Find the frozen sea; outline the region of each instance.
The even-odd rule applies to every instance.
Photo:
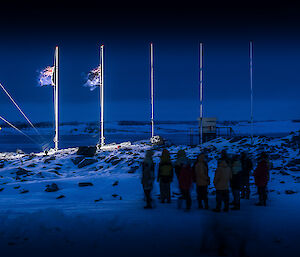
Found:
[[[53,140],[54,136],[52,128],[37,128],[41,135],[35,134],[33,130],[28,128],[21,130],[26,134],[30,136],[33,140],[29,139],[23,135],[9,128],[3,128],[0,132],[0,152],[14,152],[19,149],[26,153],[39,152],[46,146],[49,148],[53,147]],[[67,148],[80,146],[93,145],[97,144],[99,140],[98,129],[97,124],[80,123],[76,124],[61,125],[60,129],[59,144],[60,148]],[[144,140],[150,139],[150,126],[143,123],[127,122],[121,125],[117,122],[107,122],[105,129],[105,142],[108,144],[112,143],[133,142]],[[198,130],[196,123],[190,122],[161,122],[155,126],[155,134],[161,136],[172,144],[179,145],[195,145],[199,143],[199,137],[194,135],[191,139],[191,128],[196,134]],[[253,130],[254,135],[262,135],[272,137],[281,137],[286,136],[292,131],[296,131],[300,130],[300,122],[294,122],[290,120],[288,121],[267,121],[255,122]],[[249,123],[245,122],[235,122],[229,125],[219,124],[219,126],[232,128],[235,136],[246,136],[251,134],[251,127]],[[226,137],[226,129],[222,129],[221,135]]]

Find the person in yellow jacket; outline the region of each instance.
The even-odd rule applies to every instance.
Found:
[[[205,210],[206,209],[208,209],[208,193],[207,188],[210,183],[210,179],[208,175],[208,166],[206,161],[205,160],[205,156],[203,153],[198,155],[197,159],[193,167],[194,175],[194,179],[196,183],[197,187],[197,197],[199,210],[203,208],[202,201],[204,201]]]
[[[225,159],[220,159],[218,162],[218,166],[215,173],[214,181],[214,185],[216,189],[216,208],[213,210],[220,213],[221,209],[222,202],[224,202],[224,209],[223,209],[226,213],[229,209],[229,186],[232,175],[231,169],[227,163]]]

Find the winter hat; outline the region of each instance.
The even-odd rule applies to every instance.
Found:
[[[188,164],[188,158],[186,157],[186,153],[185,151],[181,149],[181,151],[180,149],[177,153],[177,156],[176,165],[184,165]]]
[[[201,161],[199,160],[204,161],[205,161],[205,154],[204,153],[200,153],[197,157],[197,161]]]
[[[171,162],[170,158],[170,154],[168,150],[166,149],[165,148],[162,152],[161,157],[161,162],[166,163],[167,163]]]
[[[147,150],[145,155],[144,162],[150,163],[153,162],[152,155],[153,157],[153,151],[151,150]]]

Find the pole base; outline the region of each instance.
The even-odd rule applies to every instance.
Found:
[[[152,136],[150,139],[150,143],[154,145],[163,145],[165,143],[164,139],[160,136]]]

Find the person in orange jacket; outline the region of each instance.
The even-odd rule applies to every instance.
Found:
[[[201,209],[203,208],[202,201],[204,201],[205,210],[209,208],[208,203],[208,186],[210,183],[210,179],[208,175],[208,166],[206,161],[205,160],[205,156],[202,152],[201,154],[199,154],[196,161],[193,166],[194,175],[194,179],[198,188],[196,188],[197,192],[198,207]]]

